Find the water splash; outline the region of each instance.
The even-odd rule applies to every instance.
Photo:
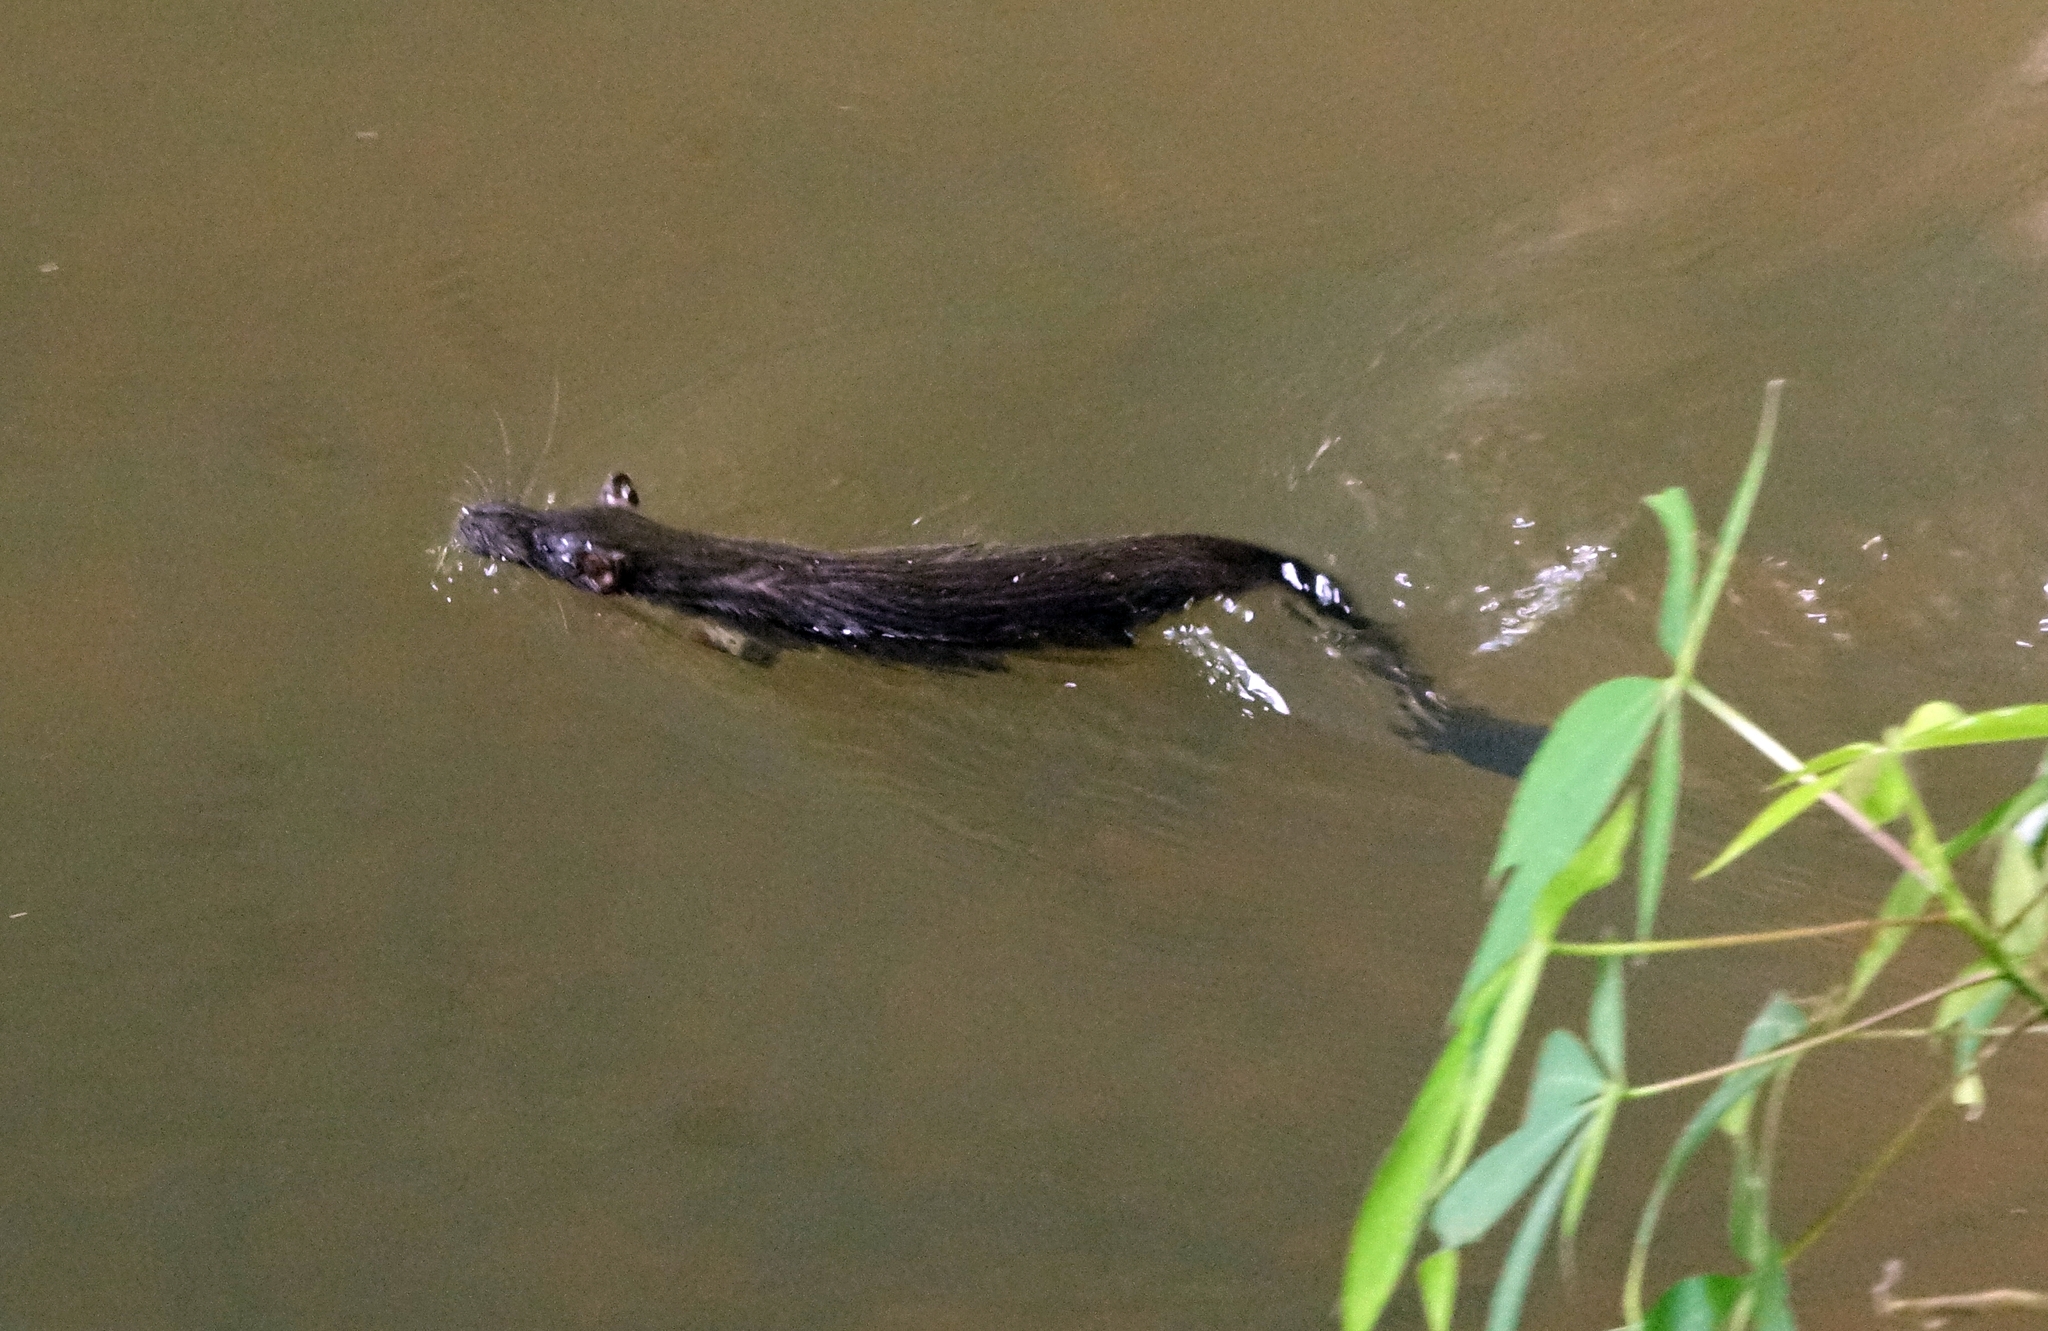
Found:
[[[1283,715],[1290,715],[1290,708],[1283,696],[1247,663],[1239,653],[1217,640],[1212,629],[1206,626],[1180,625],[1167,629],[1164,636],[1167,640],[1196,658],[1203,666],[1206,680],[1210,685],[1226,689],[1248,706],[1242,709],[1245,716],[1256,716],[1261,708]]]
[[[1551,565],[1539,571],[1530,585],[1517,589],[1504,598],[1494,597],[1481,608],[1487,611],[1502,610],[1500,631],[1477,648],[1480,652],[1504,650],[1535,630],[1544,619],[1570,606],[1584,583],[1595,574],[1602,562],[1615,556],[1612,548],[1599,544],[1583,544],[1570,548],[1568,562]],[[1490,589],[1476,588],[1482,594]]]

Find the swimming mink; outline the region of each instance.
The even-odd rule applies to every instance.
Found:
[[[925,666],[995,668],[1007,652],[1040,648],[1104,648],[1132,646],[1137,629],[1200,600],[1277,584],[1330,624],[1341,653],[1393,686],[1409,723],[1404,733],[1420,746],[1508,776],[1520,776],[1546,730],[1446,701],[1416,667],[1390,629],[1356,612],[1340,586],[1304,561],[1252,543],[1198,534],[1117,537],[1036,546],[940,545],[832,553],[777,543],[720,537],[666,527],[637,512],[638,496],[625,474],[614,474],[591,507],[533,509],[514,503],[482,503],[462,508],[455,533],[460,544],[480,556],[525,566],[595,594],[631,596],[709,621],[713,641],[751,659],[768,659],[780,647],[811,646]]]

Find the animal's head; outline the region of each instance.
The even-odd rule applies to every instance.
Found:
[[[628,558],[620,542],[609,539],[611,528],[625,521],[641,521],[631,511],[638,503],[637,494],[625,473],[616,473],[601,487],[596,506],[570,509],[533,509],[514,503],[488,503],[462,507],[457,518],[456,539],[464,547],[481,557],[522,565],[594,593],[607,594],[616,591]]]

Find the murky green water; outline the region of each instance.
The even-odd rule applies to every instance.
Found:
[[[1029,659],[1002,676],[931,675],[799,654],[761,671],[569,593],[445,558],[456,503],[522,489],[579,499],[620,466],[665,521],[828,546],[1200,529],[1265,541],[1326,564],[1460,694],[1537,719],[1607,672],[1645,667],[1661,553],[1637,497],[1680,482],[1717,511],[1745,452],[1763,379],[1792,377],[1780,459],[1709,675],[1802,749],[1875,728],[1929,695],[1980,705],[2042,697],[2048,502],[2048,12],[1864,6],[952,6],[906,3],[718,9],[623,0],[602,6],[44,4],[0,15],[0,1100],[0,1325],[39,1328],[248,1326],[1045,1328],[1322,1327],[1356,1197],[1426,1062],[1485,905],[1478,887],[1508,786],[1400,744],[1384,692],[1335,663],[1277,603],[1190,611],[1288,701],[1288,715],[1206,681],[1201,663],[1155,635],[1130,655]],[[2041,1282],[2048,1190],[2036,1144],[2048,1077],[2028,1048],[2002,1058],[1986,1122],[1946,1129],[1801,1272],[1809,1323],[1856,1325],[1883,1258],[1941,1289]],[[1809,1216],[1939,1072],[1932,1058],[1887,1047],[1811,1073],[1783,1204]],[[1680,1070],[1717,1056],[1771,986],[1813,984],[1826,967],[1776,954],[1647,971],[1638,1070]],[[1882,866],[1822,828],[1776,863],[1672,898],[1673,929],[1807,922],[1858,912]],[[1542,1295],[1539,1324],[1608,1325],[1617,1257],[1663,1124],[1650,1114],[1590,1221],[1578,1296]],[[1743,818],[1763,773],[1731,745],[1702,744],[1696,850]],[[1672,1263],[1716,1260],[1721,1204],[1710,1185],[1674,1212]],[[1972,797],[2025,764],[1963,773]]]

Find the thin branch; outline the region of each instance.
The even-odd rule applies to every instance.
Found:
[[[1954,880],[1945,858],[1930,866],[1835,791],[1827,791],[1820,799],[1949,907],[1950,923],[1967,934],[2000,976],[2029,1001],[2048,1008],[2048,994],[2005,959],[1997,936],[1985,925]],[[1803,764],[1784,746],[1694,679],[1687,686],[1687,694],[1783,769],[1795,773]],[[1943,846],[1917,790],[1908,783],[1909,809],[1917,836],[1939,856]],[[1798,774],[1802,785],[1818,779],[1810,773]]]
[[[1905,1152],[1928,1118],[1951,1099],[1956,1081],[1945,1083],[1924,1101],[1878,1154],[1865,1164],[1848,1186],[1800,1235],[1784,1247],[1782,1261],[1788,1266],[1843,1215],[1872,1189],[1878,1180]]]
[[[1947,914],[1927,914],[1889,919],[1879,918],[1769,931],[1678,939],[1585,943],[1560,942],[1551,944],[1552,954],[1572,956],[1618,956],[1678,952],[1793,941],[1869,930],[1949,923]]]
[[[1940,1029],[1933,1027],[1910,1027],[1859,1032],[1854,1038],[1861,1040],[1906,1039],[1924,1039],[1940,1033]],[[1986,1027],[1980,1033],[1987,1037],[2008,1037],[2016,1035],[2039,1035],[2048,1034],[2048,1022],[2036,1022],[2031,1024]]]
[[[1857,1176],[1826,1210],[1783,1250],[1783,1262],[1789,1265],[1836,1221],[1873,1188],[1881,1175],[1901,1157],[1929,1116],[1952,1098],[1957,1087],[1969,1077],[1979,1074],[1985,1063],[2002,1050],[2010,1036],[2010,1031],[1991,1040],[1977,1053],[1966,1072],[1949,1079],[1924,1101],[1907,1122],[1887,1143],[1883,1150],[1860,1170]],[[2037,1008],[2028,1021],[2012,1030],[2026,1030],[2047,1014],[2048,1010]]]
[[[1774,1062],[1848,1037],[1869,1027],[1963,989],[1984,983],[1993,977],[1981,972],[1964,976],[1852,1023],[1814,1037],[1784,1045],[1754,1056],[1660,1082],[1630,1088],[1623,1096],[1627,1099],[1644,1098],[1723,1077],[1741,1070]]]
[[[1781,770],[1789,773],[1798,771],[1804,764],[1785,747],[1695,679],[1688,686],[1688,695],[1748,742]],[[1822,801],[1903,869],[1933,888],[1935,883],[1928,869],[1900,842],[1866,816],[1837,791],[1830,791],[1820,797]],[[1818,779],[1807,773],[1800,778],[1803,785]]]
[[[1888,856],[1905,871],[1932,885],[1932,877],[1928,869],[1901,843],[1889,833],[1872,821],[1837,791],[1829,791],[1820,797],[1821,801],[1841,817]]]
[[[1897,1297],[1891,1292],[1903,1275],[1904,1263],[1895,1258],[1886,1262],[1880,1279],[1871,1289],[1873,1309],[1880,1318],[1901,1314],[1978,1313],[1998,1311],[2027,1311],[2048,1312],[2048,1293],[2019,1289],[1998,1289],[1962,1294],[1908,1298]]]

